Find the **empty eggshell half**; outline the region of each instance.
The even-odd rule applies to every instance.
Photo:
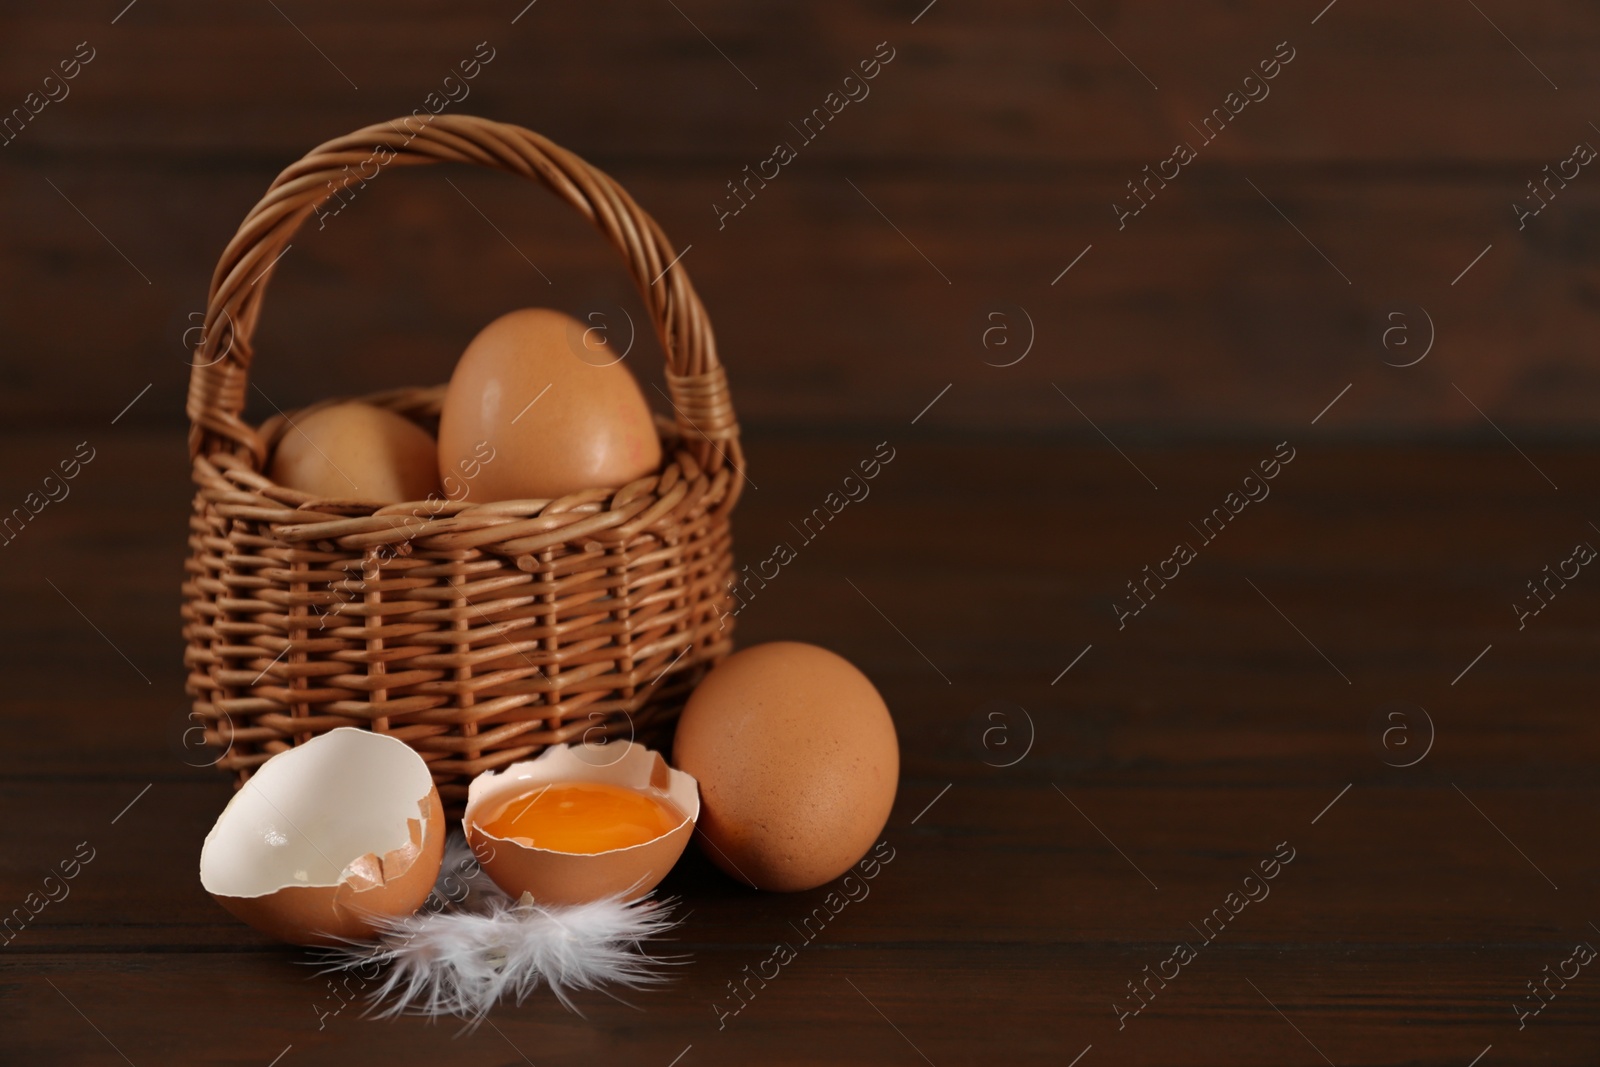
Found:
[[[693,833],[700,809],[697,781],[690,775],[670,767],[659,753],[624,739],[601,744],[553,745],[532,760],[515,763],[499,772],[485,772],[471,782],[463,822],[469,844],[485,874],[515,899],[528,892],[540,904],[583,904],[621,893],[627,901],[638,899],[653,889],[677,862]],[[475,818],[516,797],[557,782],[602,783],[655,794],[683,816],[671,831],[641,844],[597,853],[579,854],[542,849],[490,834],[477,825]]]
[[[235,793],[204,842],[200,864],[201,883],[225,909],[259,931],[291,944],[325,945],[372,936],[380,919],[410,915],[422,905],[440,872],[447,828],[438,794],[425,761],[409,745],[393,737],[346,726],[273,756]]]

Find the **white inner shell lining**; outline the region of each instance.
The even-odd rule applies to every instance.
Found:
[[[409,820],[422,819],[433,780],[424,760],[402,740],[349,727],[336,729],[269,759],[232,798],[208,836],[201,854],[200,875],[207,892],[244,898],[263,895],[288,886],[333,886],[339,883],[347,866],[369,853],[380,857],[411,843]]]

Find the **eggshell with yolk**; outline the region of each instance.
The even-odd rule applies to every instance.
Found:
[[[624,739],[601,744],[553,745],[533,760],[516,763],[499,772],[486,772],[472,781],[462,824],[475,857],[489,878],[515,899],[527,891],[539,904],[579,904],[619,895],[630,901],[647,894],[666,876],[686,847],[701,809],[694,777],[669,767],[659,753]],[[493,811],[510,800],[558,782],[599,782],[638,790],[665,800],[682,818],[668,833],[636,846],[589,854],[567,853],[534,847],[490,834],[477,825],[476,816]]]

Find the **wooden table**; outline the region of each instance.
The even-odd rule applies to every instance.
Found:
[[[907,413],[884,422],[897,459],[745,611],[742,640],[797,639],[825,644],[855,660],[883,690],[900,729],[904,775],[885,837],[893,862],[726,1025],[729,985],[787,940],[823,894],[761,895],[738,887],[692,853],[665,885],[689,914],[671,950],[688,954],[670,986],[619,1001],[585,995],[579,1017],[540,995],[464,1037],[450,1024],[376,1023],[338,1002],[298,952],[266,943],[206,898],[195,875],[199,845],[230,789],[186,748],[176,600],[188,488],[181,433],[94,431],[95,458],[64,501],[53,503],[0,554],[6,610],[0,907],[25,907],[63,860],[92,856],[0,953],[0,1063],[105,1064],[769,1064],[1466,1064],[1593,1063],[1600,970],[1567,962],[1580,942],[1599,946],[1599,731],[1591,715],[1600,578],[1583,568],[1520,628],[1512,604],[1581,542],[1598,542],[1594,451],[1521,445],[1361,447],[1291,431],[1292,461],[1208,543],[1193,528],[1276,449],[1272,439],[1203,447],[1146,447],[920,436]],[[756,437],[737,532],[745,558],[762,556],[877,440]],[[8,438],[0,489],[9,507],[84,435]],[[1121,629],[1112,605],[1180,542],[1196,553]],[[1536,1016],[1528,984],[1578,970]]]

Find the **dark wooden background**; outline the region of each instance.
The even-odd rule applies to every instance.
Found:
[[[121,3],[9,4],[0,38],[0,106],[9,111],[84,39],[98,56],[0,155],[0,331],[7,341],[1,414],[10,426],[100,419],[152,380],[156,386],[128,420],[168,424],[181,417],[187,330],[221,246],[278,169],[321,140],[414,110],[482,40],[496,51],[459,109],[534,127],[612,172],[664,223],[711,308],[748,422],[806,428],[871,425],[886,410],[916,413],[947,382],[957,385],[929,425],[973,430],[1090,431],[1047,385],[1055,381],[1099,424],[1208,436],[1300,424],[1352,379],[1364,396],[1328,418],[1326,429],[1364,435],[1485,429],[1452,382],[1498,421],[1550,434],[1588,433],[1600,393],[1592,352],[1600,292],[1593,255],[1600,183],[1587,169],[1521,232],[1511,207],[1529,181],[1591,140],[1600,17],[1586,4],[1338,3],[1314,24],[1322,3],[963,3],[890,0],[854,3],[584,5],[547,0],[486,3],[209,4],[140,0],[111,26]],[[322,232],[307,231],[280,268],[259,345],[260,383],[280,403],[444,378],[463,344],[489,317],[524,303],[637,306],[608,252],[546,196],[499,174],[449,173],[510,244],[433,171],[383,175]],[[1284,40],[1297,57],[1141,216],[1118,233],[1110,204]],[[885,40],[897,57],[746,209],[719,231],[712,203]],[[1388,312],[1421,305],[1438,327],[1434,355],[1404,373],[1381,364]],[[1016,367],[982,343],[997,308],[1023,333],[1019,307],[1035,322],[1037,347]],[[1337,266],[1343,278],[1263,199],[1263,193]],[[1494,248],[1457,286],[1450,283],[1488,244]],[[1094,247],[1059,284],[1050,283],[1089,244]]]
[[[0,116],[86,39],[97,56],[0,156],[0,510],[16,506],[83,439],[98,456],[0,555],[0,916],[12,913],[83,840],[97,851],[70,890],[0,948],[0,1063],[937,1064],[1592,1064],[1600,1050],[1600,975],[1588,968],[1521,1030],[1512,1006],[1580,940],[1600,945],[1600,735],[1593,718],[1599,601],[1586,571],[1521,631],[1511,606],[1580,540],[1600,540],[1595,227],[1600,181],[1591,164],[1520,232],[1511,205],[1542,170],[1592,142],[1600,12],[1576,2],[1042,3],[1037,0],[748,4],[695,0],[641,4],[76,1],[0,8]],[[665,886],[691,911],[677,946],[694,958],[667,989],[566,1014],[542,995],[464,1038],[448,1025],[370,1023],[338,1005],[297,954],[263,942],[206,899],[195,873],[199,846],[229,787],[186,747],[176,598],[189,493],[183,438],[186,338],[219,250],[277,171],[320,140],[415,109],[482,40],[496,50],[459,109],[540,129],[618,177],[675,239],[714,319],[746,429],[753,482],[736,518],[741,555],[756,560],[885,438],[898,459],[741,617],[741,640],[814,640],[860,663],[894,709],[905,760],[884,875],[724,1031],[711,1006],[821,897],[746,893],[692,855]],[[546,195],[503,175],[433,168],[382,175],[322,231],[307,228],[279,267],[259,339],[256,383],[279,405],[444,378],[464,342],[495,314],[528,303],[641,315],[613,255]],[[1283,840],[1298,857],[1234,925],[1123,1031],[1110,1005]],[[1298,458],[1144,613],[1120,631],[1111,604],[1285,438]],[[1284,40],[1296,59],[1121,233],[1110,204]],[[720,232],[711,204],[885,40],[897,57],[797,159]],[[1414,706],[1398,739],[1381,716],[1397,700]],[[646,338],[629,363],[658,376]]]

